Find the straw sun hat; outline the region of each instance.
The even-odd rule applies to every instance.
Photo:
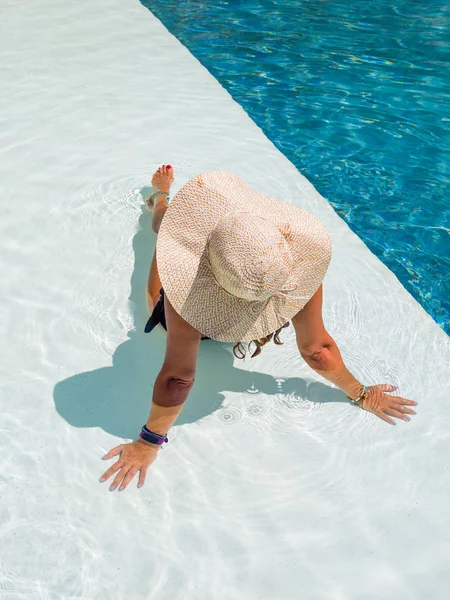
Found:
[[[331,242],[326,228],[312,215],[299,207],[277,200],[253,190],[239,176],[227,171],[211,171],[196,176],[186,183],[174,196],[162,222],[157,241],[157,267],[165,293],[176,311],[189,323],[204,335],[216,340],[228,342],[249,341],[263,337],[277,330],[300,311],[321,285],[331,257]]]

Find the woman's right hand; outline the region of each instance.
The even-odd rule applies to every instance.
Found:
[[[146,476],[147,469],[156,459],[159,447],[140,439],[127,444],[122,444],[110,450],[102,459],[107,460],[119,455],[118,461],[107,470],[101,477],[99,481],[103,483],[113,475],[117,473],[109,489],[110,491],[114,491],[119,485],[119,491],[123,491],[139,471],[139,478],[137,487],[140,488],[144,485]]]

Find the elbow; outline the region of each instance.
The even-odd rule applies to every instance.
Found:
[[[170,406],[179,406],[185,402],[194,384],[194,377],[190,378],[184,378],[172,377],[166,382],[167,390],[167,396]]]
[[[178,366],[165,362],[162,367],[157,379],[159,379],[162,384],[166,389],[181,390],[189,390],[194,386],[196,371],[194,367],[186,366]]]
[[[166,408],[179,406],[183,404],[186,400],[195,382],[194,376],[190,377],[179,377],[171,375],[171,376],[162,377],[158,383],[158,393],[155,394],[153,400],[155,404]]]
[[[299,346],[299,350],[302,357],[309,366],[315,370],[327,371],[335,369],[336,363],[336,350],[337,348],[334,342],[324,342],[319,344],[317,343],[304,346]]]
[[[322,335],[317,335],[306,340],[301,336],[297,335],[297,345],[300,353],[303,358],[306,359],[314,358],[320,355],[324,355],[329,348],[334,344],[334,341],[330,335],[324,330]]]
[[[302,358],[310,360],[315,360],[322,356],[325,356],[328,346],[327,344],[323,343],[324,344],[319,344],[299,345],[299,350]]]
[[[168,378],[167,385],[174,388],[179,389],[191,389],[195,383],[195,379],[193,375],[192,378],[186,378],[172,377]]]

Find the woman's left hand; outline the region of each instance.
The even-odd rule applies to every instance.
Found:
[[[413,415],[417,413],[409,407],[418,405],[416,402],[400,397],[392,396],[386,393],[395,391],[398,387],[386,384],[370,386],[365,399],[360,405],[360,407],[371,412],[392,425],[396,424],[392,417],[408,421],[411,419],[408,415]]]

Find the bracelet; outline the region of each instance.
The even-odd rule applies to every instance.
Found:
[[[170,199],[169,192],[161,191],[157,191],[152,194],[148,200],[148,202],[152,207],[154,204],[154,199],[160,194],[167,194],[167,202],[170,202]]]
[[[139,437],[144,440],[148,442],[159,446],[163,444],[168,442],[168,438],[167,435],[161,435],[150,430],[144,425],[142,429]]]
[[[369,388],[368,386],[363,386],[363,388],[358,397],[354,399],[349,396],[346,397],[355,405],[361,407],[362,403],[366,399]]]

